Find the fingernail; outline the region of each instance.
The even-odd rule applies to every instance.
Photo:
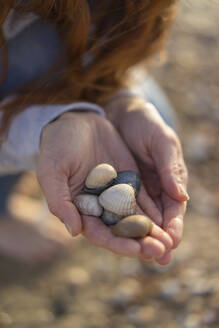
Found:
[[[70,234],[71,236],[72,234],[72,227],[67,223],[65,223],[65,225]]]
[[[178,187],[179,193],[186,197],[186,200],[189,200],[190,198],[186,190],[185,191],[185,187],[181,184],[179,184]]]

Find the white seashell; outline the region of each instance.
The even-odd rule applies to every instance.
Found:
[[[80,194],[82,195],[78,195],[74,200],[74,203],[78,209],[81,214],[86,215],[97,216],[97,217],[101,216],[103,209],[100,204],[97,196],[88,194]]]
[[[87,177],[85,184],[86,188],[90,189],[94,189],[104,187],[104,186],[109,184],[113,179],[117,177],[117,173],[116,171],[111,165],[107,164],[99,164],[91,171]]]
[[[128,216],[136,213],[136,207],[135,192],[132,186],[125,184],[120,184],[113,186],[103,192],[99,197],[99,201],[100,203],[106,210],[121,216]]]
[[[120,221],[123,217],[109,211],[105,210],[104,210],[101,216],[102,221],[107,225],[109,225],[107,226],[113,225]]]

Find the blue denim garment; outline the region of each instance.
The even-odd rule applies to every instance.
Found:
[[[21,87],[27,83],[32,81],[50,69],[56,61],[59,55],[61,47],[61,41],[54,25],[47,23],[40,19],[31,24],[16,36],[8,41],[8,48],[9,52],[8,61],[8,71],[6,79],[3,82],[0,87],[0,97],[2,99],[14,91],[17,87]],[[2,56],[1,49],[0,51],[0,60]],[[0,64],[0,75],[2,69]]]

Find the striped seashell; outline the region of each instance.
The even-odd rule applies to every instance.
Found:
[[[150,234],[153,225],[151,220],[146,216],[140,215],[133,215],[125,218],[120,221],[115,225],[112,227],[112,231],[114,235],[121,237],[134,238],[142,238]]]
[[[106,210],[116,214],[124,217],[125,216],[131,215],[136,213],[136,202],[135,197],[134,190],[130,185],[124,184],[120,184],[111,187],[103,192],[99,197],[99,201],[100,203],[104,208]]]
[[[107,225],[110,226],[115,224],[120,221],[123,217],[106,210],[104,210],[101,216],[102,221]]]
[[[74,200],[74,203],[82,215],[87,215],[96,216],[98,217],[102,215],[103,209],[100,204],[97,196],[93,195],[85,194],[80,194],[82,195],[78,195]]]
[[[107,188],[110,187],[113,182],[113,180],[117,177],[117,173],[116,171],[111,165],[103,163],[96,166],[89,174],[85,182],[85,186],[84,191],[92,194],[96,194],[98,195]]]
[[[137,172],[133,171],[122,171],[118,172],[117,176],[114,180],[112,185],[123,184],[128,184],[130,185],[134,188],[135,192],[135,196],[136,198],[138,194],[141,186],[141,181],[140,176]]]

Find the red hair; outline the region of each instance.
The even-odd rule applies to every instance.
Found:
[[[161,50],[171,24],[175,16],[177,0],[137,0],[98,1],[95,10],[95,14],[90,15],[90,9],[87,0],[59,0],[55,9],[55,0],[33,0],[24,2],[20,7],[17,0],[0,0],[1,11],[0,16],[0,42],[4,55],[4,68],[2,81],[7,73],[7,45],[2,30],[2,26],[11,8],[21,12],[34,12],[46,20],[55,23],[62,38],[67,60],[63,69],[63,57],[60,57],[53,69],[31,83],[15,90],[18,96],[9,103],[0,107],[3,113],[0,131],[2,135],[6,132],[10,123],[14,116],[28,106],[34,104],[48,104],[67,103],[82,100],[91,101],[100,104],[119,89],[125,82],[127,69],[141,62],[145,62],[146,66],[153,55]],[[87,66],[83,64],[84,57],[91,55],[93,59]],[[54,79],[52,84],[48,82],[51,78],[59,70],[60,74],[59,79]],[[89,36],[91,24],[95,26],[93,34]]]

